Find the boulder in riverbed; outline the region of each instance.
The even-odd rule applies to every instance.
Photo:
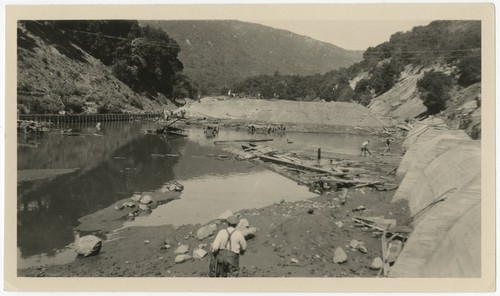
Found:
[[[189,246],[187,245],[181,245],[173,252],[176,254],[184,254],[188,252],[189,250]]]
[[[337,247],[334,252],[333,262],[339,264],[343,263],[347,261],[347,255],[344,250],[340,247]]]
[[[192,257],[191,256],[186,254],[181,254],[183,255],[179,255],[175,257],[175,263],[180,264],[178,263],[182,263],[188,260],[192,259]]]
[[[199,248],[193,251],[193,258],[196,259],[200,259],[206,256],[208,252],[203,249]]]
[[[365,243],[361,243],[357,246],[357,250],[361,252],[362,253],[366,254],[368,251],[364,244]]]
[[[122,204],[124,207],[128,207],[132,208],[135,207],[135,203],[131,202],[126,202]]]
[[[148,205],[144,204],[139,204],[139,209],[143,211],[145,211],[149,210],[149,209]]]
[[[217,228],[217,225],[215,224],[210,224],[202,227],[198,230],[196,235],[199,240],[202,240],[213,235],[213,234]]]
[[[218,218],[220,220],[225,220],[230,217],[234,215],[233,214],[230,210],[226,210],[225,212],[221,214]]]
[[[351,248],[356,249],[360,243],[358,240],[353,239],[353,240],[350,241],[350,246]]]
[[[370,269],[374,270],[378,270],[382,268],[383,266],[383,262],[381,258],[379,257],[375,257],[377,258],[374,258],[370,266]]]
[[[175,184],[171,184],[168,186],[168,190],[171,191],[177,191],[178,189],[178,188]]]
[[[139,202],[142,196],[139,194],[134,194],[131,198],[133,201],[138,202]]]
[[[75,242],[75,249],[77,253],[86,257],[94,255],[96,255],[100,252],[102,245],[102,240],[99,238],[93,235],[88,235],[77,239]]]
[[[143,204],[147,204],[152,203],[153,200],[152,200],[151,196],[147,195],[143,196],[140,200],[140,202]]]

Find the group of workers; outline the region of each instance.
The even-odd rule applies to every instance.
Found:
[[[167,120],[165,121],[172,119],[176,117],[177,118],[185,118],[187,111],[183,109],[182,109],[178,112],[173,112],[175,111],[171,110],[164,109],[163,112],[164,120]]]
[[[363,142],[361,146],[361,151],[360,156],[362,156],[364,157],[368,155],[369,154],[371,158],[372,154],[370,150],[369,151],[368,144],[371,142],[368,140],[364,142]],[[388,137],[385,142],[386,146],[384,152],[388,152],[390,150],[390,146],[391,144],[394,140],[394,138]]]
[[[238,277],[239,273],[239,257],[245,253],[247,245],[243,235],[236,227],[240,220],[234,215],[227,218],[227,228],[220,230],[216,236],[211,246],[209,272],[209,277]],[[372,155],[368,147],[370,141],[368,140],[361,144],[361,155],[363,156]],[[389,151],[391,143],[395,140],[392,138],[387,138],[385,151]]]

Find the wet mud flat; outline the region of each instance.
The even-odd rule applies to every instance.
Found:
[[[300,201],[282,201],[266,207],[242,210],[236,212],[241,218],[248,219],[250,226],[258,228],[255,237],[248,239],[248,252],[240,258],[241,277],[375,277],[379,275],[379,270],[370,268],[374,258],[383,256],[380,231],[355,222],[354,217],[366,218],[381,217],[385,219],[394,219],[399,226],[409,219],[410,215],[406,201],[390,202],[395,191],[389,187],[365,186],[346,190],[318,191],[319,196]],[[207,251],[217,231],[224,227],[224,223],[213,217],[213,221],[209,222],[217,225],[217,230],[210,236],[200,240],[196,235],[202,224],[176,226],[170,225],[135,227],[127,227],[112,232],[110,237],[104,241],[102,249],[98,255],[85,258],[77,257],[75,261],[62,265],[41,266],[18,270],[18,276],[37,277],[117,277],[122,276],[133,277],[150,276],[167,277],[207,277],[209,257],[191,259],[179,264],[175,263],[176,249],[181,245],[189,245],[188,255],[192,255],[193,251],[200,247]],[[397,147],[390,153],[375,152],[373,157],[362,157],[337,153],[324,148],[321,161],[345,161],[360,169],[364,177],[381,176],[389,183],[398,185],[400,181],[389,172],[400,163],[401,154]],[[316,150],[298,143],[292,145],[282,141],[271,144],[276,149],[291,152],[299,159],[313,161],[316,156]],[[340,247],[348,257],[344,263],[334,263],[334,253]],[[281,173],[292,179],[298,178],[295,171]],[[258,160],[250,160],[255,165],[271,166]],[[359,249],[355,242],[363,244],[364,249]]]

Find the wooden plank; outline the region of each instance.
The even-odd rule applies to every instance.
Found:
[[[368,227],[381,231],[385,231],[390,234],[396,235],[396,237],[400,237],[401,239],[406,240],[407,238],[407,236],[400,234],[394,231],[390,231],[388,230],[366,222],[361,219],[354,217],[351,219],[358,223],[360,223]]]
[[[389,272],[390,265],[388,261],[387,262],[387,258],[389,250],[389,246],[386,241],[386,232],[384,232],[382,238],[383,247],[385,251],[384,253],[383,264],[383,273],[385,277],[387,277]]]
[[[333,168],[331,169],[338,173],[345,173],[343,171],[335,167],[331,166],[329,167]]]
[[[287,160],[292,161],[292,162],[302,164],[302,162],[298,159],[284,155],[280,157],[283,158]]]
[[[344,173],[339,173],[327,170],[320,168],[296,163],[286,160],[270,156],[260,155],[259,157],[261,160],[271,162],[288,166],[306,170],[323,173],[326,173],[333,176],[343,176],[346,174]]]
[[[238,139],[234,140],[226,140],[214,141],[214,143],[215,145],[227,143],[247,142],[265,142],[272,141],[275,139]]]
[[[273,148],[269,147],[252,144],[249,145],[242,145],[244,152],[247,152],[255,155],[256,156],[268,154],[277,152],[277,150]]]
[[[384,272],[384,276],[386,276],[386,264],[385,266],[387,255],[387,248],[386,235],[387,233],[385,229],[384,229],[381,240],[382,246],[382,256],[383,266],[379,272],[379,276],[381,275],[382,271]]]
[[[380,181],[376,181],[374,182],[364,183],[356,185],[352,187],[353,189],[355,188],[366,187],[364,186],[379,185],[384,183]]]

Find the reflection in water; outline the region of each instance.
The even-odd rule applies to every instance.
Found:
[[[51,181],[39,180],[21,183],[18,188],[18,245],[22,254],[27,256],[40,253],[51,253],[55,249],[61,248],[73,241],[72,228],[78,225],[78,218],[108,206],[117,200],[130,196],[136,191],[145,191],[159,187],[167,180],[173,180],[172,168],[179,159],[169,158],[155,159],[150,156],[151,152],[158,153],[167,153],[177,152],[179,147],[174,141],[167,143],[152,135],[143,135],[132,140],[116,150],[114,154],[126,158],[114,159],[112,154],[109,159],[88,170],[82,170],[55,178]]]
[[[36,149],[28,149],[22,146],[18,148],[18,165],[19,169],[78,167],[82,169],[70,174],[62,175],[50,180],[35,180],[18,184],[18,246],[23,257],[43,253],[54,255],[55,250],[65,246],[73,241],[73,228],[78,225],[78,218],[97,210],[110,205],[115,201],[131,195],[135,191],[147,190],[163,183],[164,179],[173,178],[172,168],[177,159],[173,158],[157,160],[151,158],[150,151],[166,153],[179,150],[179,145],[173,141],[168,143],[152,135],[145,135],[140,132],[141,125],[135,124],[102,126],[102,136],[92,136],[70,137],[59,135],[47,135],[37,140],[42,144]],[[81,133],[88,133],[94,127],[83,127]],[[115,159],[114,156],[124,156],[124,159]]]
[[[21,259],[40,254],[47,256],[62,257],[58,251],[74,241],[73,228],[77,226],[79,218],[111,205],[116,201],[130,196],[135,192],[156,190],[166,182],[173,180],[187,180],[207,175],[227,176],[233,174],[249,173],[264,170],[246,162],[222,161],[210,156],[225,153],[213,144],[213,139],[206,139],[201,131],[194,131],[189,139],[164,139],[156,135],[144,134],[140,130],[149,128],[148,124],[136,124],[103,124],[99,136],[92,135],[95,131],[94,126],[81,126],[77,127],[84,136],[45,135],[36,139],[40,144],[35,148],[22,145],[18,145],[18,169],[40,169],[81,168],[74,172],[49,179],[41,179],[18,183],[18,238],[17,243]],[[20,136],[18,140],[21,144],[33,140]],[[162,155],[165,157],[156,157],[152,155]]]
[[[185,187],[180,200],[173,201],[154,210],[151,215],[137,218],[133,221],[126,223],[126,226],[155,226],[169,224],[177,225],[199,223],[204,224],[216,218],[225,210],[237,211],[243,209],[263,207],[282,200],[289,201],[302,200],[316,195],[310,192],[307,187],[300,187],[294,182],[282,176],[270,171],[259,171],[250,173],[240,173],[225,177],[218,175],[208,175],[198,178],[180,181]]]

